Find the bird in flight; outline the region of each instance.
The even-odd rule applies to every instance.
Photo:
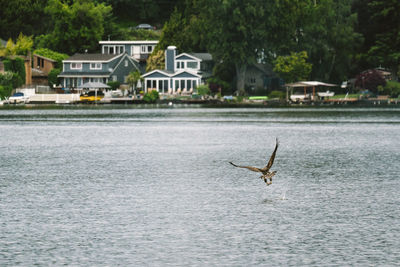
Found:
[[[272,166],[273,165],[277,149],[278,149],[279,143],[277,138],[275,148],[266,166],[262,168],[252,167],[254,166],[240,166],[230,162],[229,163],[236,167],[241,168],[245,168],[255,172],[261,172],[262,174],[263,175],[259,177],[264,180],[268,187],[271,183],[272,185],[272,178],[276,173],[278,171],[273,171],[271,172],[269,171]]]

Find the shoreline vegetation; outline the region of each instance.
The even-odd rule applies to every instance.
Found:
[[[376,99],[347,99],[349,100],[339,99],[336,101],[321,101],[301,103],[297,103],[287,102],[283,100],[245,101],[238,102],[232,101],[223,101],[218,99],[204,100],[191,100],[169,99],[162,100],[159,100],[153,103],[148,103],[142,100],[128,100],[115,102],[81,103],[72,103],[64,104],[50,103],[42,104],[38,103],[14,104],[8,104],[0,106],[0,110],[27,109],[27,110],[34,109],[114,109],[145,108],[362,108],[379,107],[400,108],[400,99],[388,99],[384,100]]]

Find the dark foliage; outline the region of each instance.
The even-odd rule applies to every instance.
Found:
[[[371,69],[363,72],[357,76],[355,84],[358,88],[362,89],[366,89],[375,94],[378,94],[378,86],[385,86],[386,82],[382,75],[376,70],[375,69]]]

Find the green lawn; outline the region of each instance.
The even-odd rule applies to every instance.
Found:
[[[339,95],[335,95],[331,97],[329,98],[331,99],[342,99],[346,98],[346,94],[337,94]],[[348,93],[347,98],[359,98],[360,94],[349,94]]]

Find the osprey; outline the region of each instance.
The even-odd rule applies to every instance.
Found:
[[[276,139],[276,145],[274,150],[269,160],[267,165],[263,168],[259,168],[250,166],[240,166],[230,162],[229,163],[236,167],[249,169],[250,170],[256,172],[261,172],[262,174],[263,175],[259,177],[264,180],[268,187],[268,185],[272,184],[272,178],[276,173],[276,171],[272,171],[272,172],[269,171],[273,164],[277,149],[279,144],[278,139]],[[268,180],[269,178],[269,182]]]

